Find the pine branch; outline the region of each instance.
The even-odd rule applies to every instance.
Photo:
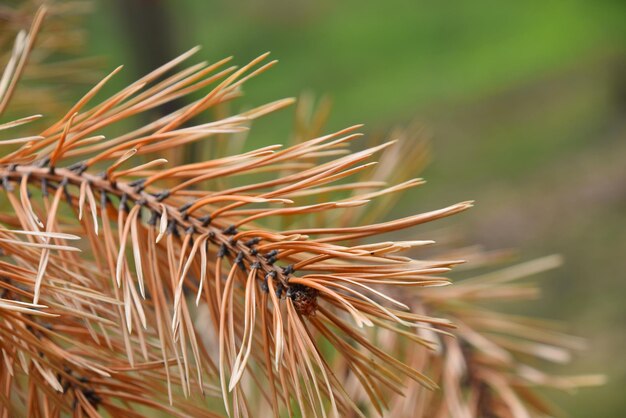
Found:
[[[545,357],[564,355],[556,348],[533,344],[545,335],[520,326],[510,332],[526,341],[513,347],[509,339],[488,335],[508,319],[494,312],[485,313],[471,304],[473,297],[527,296],[526,290],[506,286],[509,280],[537,271],[535,264],[498,276],[446,288],[449,269],[463,262],[458,256],[423,261],[400,254],[434,243],[430,240],[376,241],[377,237],[456,214],[473,206],[471,202],[380,223],[399,193],[424,183],[411,172],[426,159],[423,147],[406,148],[391,141],[353,152],[347,147],[361,136],[356,126],[321,136],[325,110],[306,118],[299,109],[298,140],[289,147],[274,146],[171,167],[162,156],[194,143],[217,148],[217,143],[246,133],[254,120],[294,103],[288,98],[207,123],[199,117],[239,97],[244,83],[272,67],[265,54],[242,67],[227,67],[229,58],[211,64],[204,62],[174,71],[197,52],[196,47],[95,105],[95,98],[121,67],[112,71],[59,119],[40,131],[32,127],[39,114],[0,124],[8,139],[0,140],[0,345],[3,367],[0,371],[0,398],[3,416],[78,415],[142,416],[148,408],[172,416],[256,416],[261,409],[279,415],[351,416],[412,414],[417,407],[425,414],[481,416],[488,408],[504,416],[520,414],[540,402],[522,386],[539,375],[512,359],[515,350]],[[201,98],[135,129],[126,128],[151,109],[198,92]],[[4,72],[0,103],[9,103],[24,66],[9,64]],[[10,63],[26,62],[43,14],[39,14],[32,34],[16,43]],[[396,164],[401,155],[412,159],[415,164]],[[397,398],[408,393],[416,394],[406,402]],[[468,387],[469,401],[459,394]],[[559,335],[555,343],[569,340]]]

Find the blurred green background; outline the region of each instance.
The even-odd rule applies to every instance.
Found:
[[[88,21],[89,54],[105,57],[107,70],[121,63],[128,64],[119,83],[133,79],[192,46],[202,44],[201,59],[215,60],[232,54],[239,65],[268,50],[281,64],[246,85],[243,103],[254,105],[307,91],[333,98],[329,131],[364,121],[368,133],[380,133],[418,121],[432,134],[433,161],[422,175],[430,182],[404,199],[396,211],[404,214],[473,198],[478,202],[473,210],[448,224],[468,243],[477,243],[488,249],[517,248],[523,259],[554,253],[564,254],[565,266],[544,276],[545,298],[527,305],[528,312],[565,321],[570,332],[589,338],[589,350],[559,372],[604,372],[610,379],[605,387],[581,390],[576,396],[553,394],[573,417],[617,417],[626,415],[626,362],[623,354],[626,348],[626,64],[626,1],[542,1],[508,2],[485,0],[466,2],[377,1],[282,0],[210,1],[100,0]],[[286,141],[293,117],[293,109],[271,116],[254,128],[249,147]]]

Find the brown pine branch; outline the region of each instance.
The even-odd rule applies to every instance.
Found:
[[[392,141],[351,153],[347,146],[360,137],[357,126],[319,137],[325,111],[307,120],[300,112],[297,139],[290,147],[274,145],[249,152],[171,166],[159,154],[176,152],[193,143],[207,146],[247,131],[254,120],[292,104],[289,98],[207,123],[192,123],[199,114],[240,97],[242,84],[271,67],[264,54],[241,68],[225,67],[231,59],[174,69],[198,51],[194,48],[97,104],[92,104],[103,86],[121,69],[115,69],[56,121],[41,131],[30,128],[38,114],[0,125],[7,136],[16,127],[26,133],[0,141],[0,258],[0,395],[3,416],[41,416],[81,415],[142,416],[147,408],[172,416],[217,416],[215,411],[233,416],[254,416],[263,409],[275,415],[332,416],[365,415],[482,416],[487,412],[518,417],[532,410],[548,410],[527,387],[531,382],[568,385],[581,382],[552,379],[516,359],[520,353],[555,360],[566,359],[569,338],[517,319],[476,307],[476,300],[533,296],[535,291],[509,282],[555,264],[550,258],[450,287],[445,274],[462,261],[456,255],[437,260],[414,259],[403,254],[434,242],[428,240],[376,241],[371,238],[440,219],[469,209],[471,201],[387,222],[379,222],[399,193],[422,184],[410,166],[396,163],[401,154],[425,161],[422,147],[410,151]],[[201,90],[203,97],[122,135],[107,137],[109,127]],[[5,86],[15,86],[21,72],[10,66],[5,71]],[[25,62],[31,47],[19,42],[12,61]],[[8,104],[12,87],[1,96]],[[384,163],[377,166],[371,160],[375,155]]]

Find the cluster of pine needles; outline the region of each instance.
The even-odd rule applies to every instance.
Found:
[[[197,122],[242,95],[242,84],[273,66],[265,54],[238,68],[228,60],[184,66],[197,51],[190,50],[103,100],[101,89],[122,69],[113,70],[54,121],[36,114],[39,100],[34,89],[14,121],[5,121],[11,101],[41,34],[46,10],[39,9],[28,32],[20,32],[6,58],[0,88],[0,230],[0,417],[135,417],[156,415],[199,417],[387,416],[400,417],[527,417],[554,413],[531,386],[544,385],[567,389],[596,382],[598,377],[552,377],[536,367],[539,360],[564,362],[582,343],[539,321],[492,311],[479,302],[497,299],[523,299],[536,296],[536,288],[516,281],[560,264],[555,255],[449,285],[448,271],[470,257],[479,268],[492,263],[492,255],[446,251],[434,260],[409,257],[424,251],[430,240],[387,241],[389,234],[465,211],[473,205],[468,201],[394,220],[383,221],[403,191],[421,185],[423,180],[411,177],[425,159],[424,147],[406,131],[399,134],[405,140],[374,144],[356,152],[348,147],[362,136],[357,125],[329,134],[321,134],[326,108],[306,109],[307,102],[298,107],[299,127],[290,146],[273,145],[240,154],[218,155],[245,135],[254,120],[292,104],[292,99],[279,100],[236,114]],[[131,126],[124,121],[141,119],[163,104],[187,100],[179,109],[119,134],[102,135],[111,126]],[[210,149],[213,157],[187,163],[181,156],[186,148]]]

